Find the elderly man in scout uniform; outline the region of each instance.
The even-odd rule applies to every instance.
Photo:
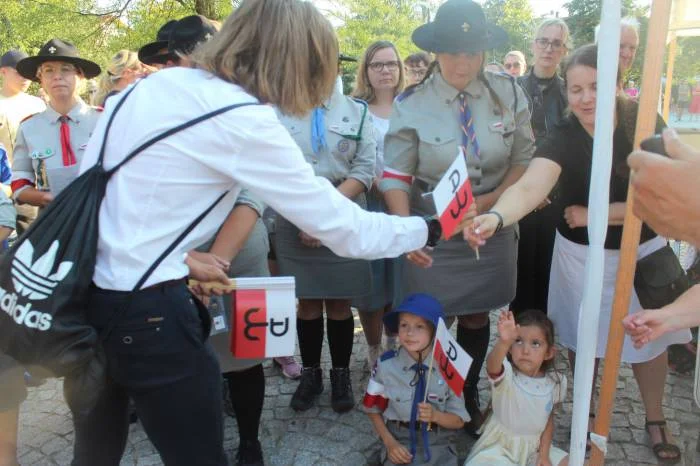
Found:
[[[79,57],[78,52],[73,44],[57,39],[52,39],[42,46],[37,56],[25,58],[17,64],[17,71],[26,78],[38,82],[50,97],[49,106],[45,111],[29,117],[22,122],[18,130],[14,153],[12,185],[13,195],[16,201],[41,207],[45,206],[78,175],[78,167],[90,136],[100,115],[100,110],[85,103],[79,96],[79,87],[84,79],[90,79],[100,74],[100,68],[96,63]]]
[[[412,39],[417,46],[437,56],[425,80],[397,97],[385,141],[385,171],[380,186],[390,212],[399,215],[434,215],[435,207],[430,193],[457,157],[465,157],[478,213],[488,212],[504,190],[518,179],[526,169],[535,149],[526,97],[511,75],[484,73],[485,53],[507,42],[507,34],[502,28],[487,22],[482,9],[477,3],[467,0],[449,0],[440,6],[433,22],[421,26],[413,32]],[[465,383],[465,402],[472,421],[464,426],[468,433],[476,435],[483,419],[480,412],[477,385],[489,342],[489,311],[509,304],[515,294],[518,238],[515,226],[499,230],[497,244],[489,243],[490,248],[480,250],[480,261],[474,252],[465,247],[461,235],[439,243],[432,252],[420,250],[409,253],[403,268],[403,293],[425,292],[440,300],[446,317],[458,319],[457,341],[474,359]]]
[[[353,343],[354,323],[350,307],[351,300],[369,294],[371,285],[370,266],[368,261],[341,259],[314,238],[299,230],[285,219],[277,216],[275,245],[280,274],[295,276],[299,303],[297,327],[303,370],[300,383],[291,400],[291,407],[301,412],[312,407],[315,399],[323,390],[322,372],[320,362],[324,331],[322,314],[324,306],[328,317],[326,329],[333,367],[331,371],[331,407],[338,412],[346,412],[354,406],[349,366]],[[372,185],[376,160],[376,146],[366,103],[347,97],[337,87],[325,105],[300,118],[280,114],[280,120],[303,152],[307,162],[313,167],[316,175],[326,178],[343,194],[362,206],[366,205],[365,193]]]

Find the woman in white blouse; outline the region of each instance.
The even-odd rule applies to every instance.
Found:
[[[235,103],[261,103],[225,112],[153,144],[118,170],[109,181],[99,215],[100,228],[93,289],[87,305],[88,319],[102,333],[114,315],[125,309],[104,342],[109,378],[92,413],[75,421],[75,465],[119,465],[128,431],[127,400],[131,396],[145,431],[166,465],[227,465],[223,444],[220,371],[215,355],[204,338],[196,304],[183,278],[203,278],[185,265],[184,254],[213,236],[232,208],[242,187],[340,255],[369,259],[394,256],[420,248],[440,233],[434,222],[418,218],[401,218],[366,212],[338,192],[328,181],[318,179],[276,116],[272,104],[290,114],[303,115],[323,102],[333,89],[337,72],[338,43],[332,26],[311,3],[298,0],[245,0],[210,41],[199,46],[192,56],[195,69],[176,67],[155,73],[107,102],[105,113],[95,129],[80,168],[84,171],[96,162],[104,140],[104,166],[109,171],[131,151],[153,137],[204,114]],[[185,228],[224,193],[224,197],[155,270],[139,292],[130,293],[138,279]],[[104,132],[112,119],[108,138]]]

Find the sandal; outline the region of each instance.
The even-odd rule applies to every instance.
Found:
[[[664,464],[674,464],[679,462],[681,458],[681,449],[676,445],[668,442],[666,434],[666,427],[667,425],[665,420],[659,421],[652,421],[646,420],[645,424],[645,428],[651,439],[651,433],[649,429],[650,426],[658,426],[662,441],[652,445],[652,450],[655,456]],[[670,456],[662,456],[662,453],[670,454]]]

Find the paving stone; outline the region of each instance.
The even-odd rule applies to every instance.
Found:
[[[319,398],[316,406],[303,413],[297,413],[287,406],[298,382],[286,380],[269,361],[263,364],[266,380],[266,394],[260,429],[260,438],[267,466],[362,466],[378,462],[381,444],[365,414],[356,408],[345,414],[334,413],[330,407],[330,387],[327,380],[331,360],[325,343],[321,359],[326,390]],[[72,419],[62,396],[62,381],[49,379],[43,386],[30,389],[28,398],[20,412],[19,454],[21,466],[68,466],[72,457]],[[622,364],[617,385],[619,389],[613,411],[606,466],[632,466],[658,463],[650,449],[648,436],[644,430],[645,414],[639,391],[630,366]],[[684,466],[695,465],[697,440],[700,432],[700,411],[693,401],[693,377],[686,375],[669,374],[667,381],[664,410],[669,426],[684,454]],[[139,423],[131,425],[122,466],[158,466],[163,464]],[[562,351],[556,366],[570,379],[568,397],[556,413],[554,444],[568,451],[572,408],[573,384],[566,359]],[[369,375],[365,361],[366,343],[356,321],[355,347],[351,370],[351,379],[356,402],[360,403]],[[225,446],[229,455],[233,455],[238,445],[238,434],[236,420],[225,416]],[[475,441],[461,431],[456,436],[455,445],[462,462]],[[490,397],[488,384],[483,373],[479,388],[481,406],[486,407]],[[491,321],[494,328],[497,318],[493,315]],[[492,344],[496,337],[492,330]]]

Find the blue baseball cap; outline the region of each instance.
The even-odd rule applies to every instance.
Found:
[[[16,68],[17,63],[23,59],[28,57],[27,54],[19,50],[10,50],[0,57],[0,67],[7,67]]]
[[[408,296],[401,304],[383,317],[384,324],[389,331],[393,333],[398,333],[398,328],[399,314],[404,312],[413,314],[423,318],[433,324],[434,328],[437,328],[439,319],[444,317],[442,306],[439,301],[430,295],[423,293],[417,293]]]

